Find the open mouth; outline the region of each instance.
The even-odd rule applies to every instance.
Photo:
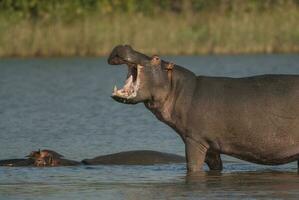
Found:
[[[126,63],[128,67],[128,71],[127,78],[123,87],[124,88],[118,89],[115,85],[112,95],[112,97],[119,100],[122,99],[131,99],[136,97],[137,96],[137,92],[139,88],[139,81],[138,74],[139,68],[142,66],[132,63],[126,62]]]

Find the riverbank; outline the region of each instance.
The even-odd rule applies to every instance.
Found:
[[[192,13],[159,12],[158,14],[147,15],[143,13],[128,12],[126,13],[118,12],[114,14],[93,13],[81,16],[73,20],[63,20],[44,17],[37,20],[0,14],[0,57],[31,57],[40,56],[44,57],[59,56],[100,56],[107,55],[116,44],[129,44],[138,50],[150,54],[184,55],[207,54],[236,54],[259,53],[299,53],[299,10],[298,6],[288,5],[282,5],[262,12],[256,11],[244,12],[220,12],[208,10]]]

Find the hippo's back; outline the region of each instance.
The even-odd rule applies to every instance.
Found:
[[[129,151],[106,155],[96,157],[92,159],[86,159],[82,161],[84,164],[91,165],[145,165],[160,164],[177,163],[184,163],[186,159],[182,156],[177,155],[173,154],[159,152],[155,151],[145,150],[141,150],[139,151]]]

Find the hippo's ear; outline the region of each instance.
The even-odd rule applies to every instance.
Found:
[[[26,157],[30,158],[31,157],[33,156],[34,152],[33,150],[31,153],[25,156]]]
[[[36,154],[40,152],[40,150],[36,151],[31,151],[30,154],[25,156],[25,157],[32,158],[36,156]]]
[[[169,63],[166,64],[165,69],[168,70],[172,70],[174,67],[174,63],[169,62]]]
[[[153,55],[150,62],[151,64],[151,66],[160,66],[161,64],[161,60],[159,56],[158,55],[154,55],[154,57]]]

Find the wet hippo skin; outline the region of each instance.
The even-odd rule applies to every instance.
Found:
[[[124,87],[120,89],[114,88],[112,98],[119,102],[129,104],[143,103],[157,118],[168,125],[176,131],[185,143],[187,166],[188,172],[194,172],[202,170],[203,162],[207,163],[211,169],[222,169],[220,154],[224,154],[255,163],[269,165],[277,165],[299,160],[299,75],[263,75],[240,78],[197,76],[194,73],[181,66],[161,60],[157,55],[151,57],[134,50],[129,45],[119,45],[113,49],[108,59],[108,63],[114,65],[126,64],[128,68],[128,75]]]
[[[98,164],[105,165],[103,164],[112,165],[146,165],[159,164],[180,163],[185,163],[185,157],[173,154],[165,153],[154,151],[145,150],[141,150],[139,151],[129,151],[106,155],[96,157],[92,159],[86,159],[82,161],[83,164],[90,165],[100,165]]]

